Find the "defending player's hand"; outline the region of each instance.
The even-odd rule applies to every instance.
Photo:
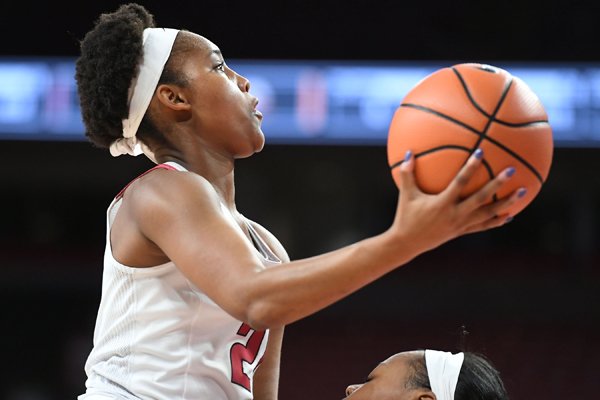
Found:
[[[504,211],[526,193],[523,187],[509,196],[490,203],[493,196],[514,174],[514,168],[507,168],[496,177],[474,193],[466,198],[461,198],[460,194],[471,178],[481,166],[482,152],[479,150],[474,153],[445,190],[438,194],[428,194],[421,191],[416,182],[414,174],[414,156],[409,153],[406,160],[399,169],[401,176],[401,182],[398,206],[394,222],[390,230],[411,241],[411,245],[419,252],[426,251],[464,234],[481,231],[501,226],[510,220],[510,216]]]

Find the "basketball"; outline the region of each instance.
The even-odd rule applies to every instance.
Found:
[[[491,198],[490,202],[505,197],[521,187],[528,189],[525,196],[505,211],[512,216],[518,214],[538,195],[549,173],[553,155],[553,137],[547,114],[539,98],[524,81],[503,69],[485,64],[466,63],[440,69],[425,77],[408,92],[395,112],[389,126],[387,145],[388,162],[395,184],[400,187],[400,175],[397,169],[402,164],[407,150],[411,150],[415,158],[415,178],[420,190],[433,195],[444,190],[476,149],[481,148],[483,152],[482,164],[461,193],[463,198],[475,192],[507,167],[514,167],[516,171],[511,179]]]

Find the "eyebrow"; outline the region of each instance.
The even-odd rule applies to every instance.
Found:
[[[209,57],[213,55],[214,54],[215,54],[220,57],[223,58],[222,52],[218,49],[214,49],[209,53]]]

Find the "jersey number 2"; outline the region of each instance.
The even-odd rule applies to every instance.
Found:
[[[245,337],[250,333],[250,336],[246,344],[236,343],[232,345],[230,352],[231,365],[232,375],[231,379],[232,383],[238,384],[247,390],[251,391],[250,379],[243,369],[243,362],[246,362],[250,364],[254,363],[265,335],[265,331],[255,331],[248,325],[243,323],[236,334]]]

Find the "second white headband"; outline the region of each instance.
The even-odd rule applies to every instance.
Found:
[[[464,353],[451,354],[453,353],[427,349],[425,352],[425,359],[431,388],[437,399],[438,400],[454,400],[454,395],[458,381],[459,374],[464,360]]]

